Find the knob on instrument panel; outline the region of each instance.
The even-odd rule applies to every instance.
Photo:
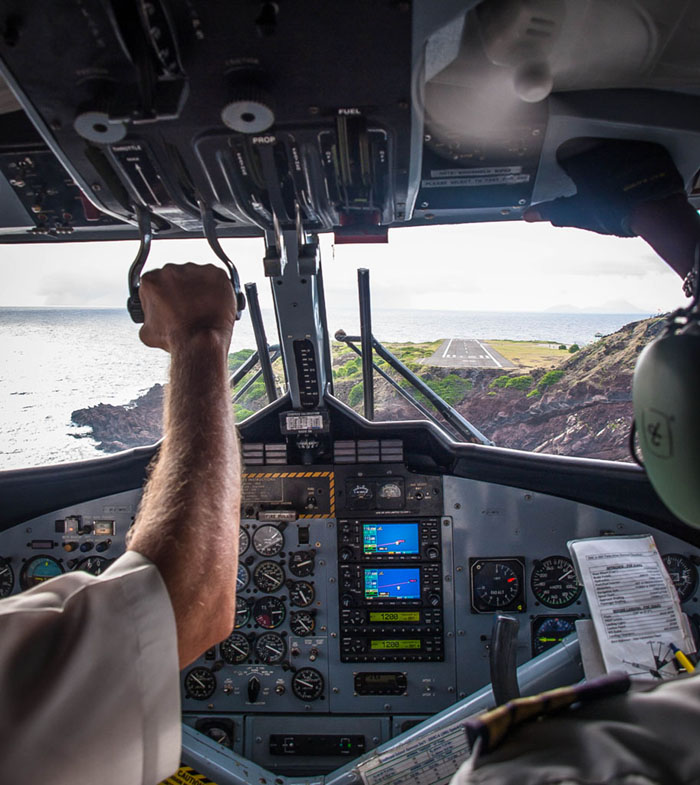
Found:
[[[275,120],[275,115],[271,105],[270,97],[257,88],[237,89],[233,100],[224,106],[221,112],[221,118],[225,125],[231,129],[240,133],[251,134],[257,134],[267,131],[273,124]]]

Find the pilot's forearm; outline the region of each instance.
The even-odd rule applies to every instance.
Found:
[[[667,263],[674,270],[683,278],[692,269],[696,247],[700,242],[700,217],[695,209],[687,200],[684,195],[674,195],[662,200],[646,202],[635,206],[629,221],[632,231],[644,238]]]
[[[130,547],[152,560],[160,570],[169,592],[177,621],[180,663],[183,667],[212,645],[226,637],[233,627],[240,500],[240,479],[239,458],[227,372],[227,346],[218,334],[205,332],[171,348],[172,359],[165,413],[165,439],[144,495]]]

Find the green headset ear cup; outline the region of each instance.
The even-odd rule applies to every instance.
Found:
[[[693,526],[700,527],[700,335],[674,334],[656,339],[641,352],[635,368],[633,383],[633,400],[635,421],[644,463],[650,482],[663,502],[679,519]]]

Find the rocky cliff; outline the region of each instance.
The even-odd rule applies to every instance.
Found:
[[[538,369],[524,374],[518,370],[505,375],[497,371],[475,370],[466,372],[430,369],[422,376],[427,380],[436,380],[450,373],[466,377],[472,387],[456,404],[457,410],[499,446],[544,453],[625,461],[629,461],[628,436],[633,413],[631,394],[632,375],[639,352],[662,329],[663,319],[655,318],[632,323],[580,350],[554,369]],[[416,411],[383,382],[384,388],[377,394],[376,419],[416,417]]]

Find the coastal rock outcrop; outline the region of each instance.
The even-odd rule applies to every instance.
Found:
[[[125,405],[116,406],[111,404],[100,403],[94,406],[74,411],[71,416],[72,422],[81,426],[89,426],[93,431],[79,435],[91,437],[97,441],[97,449],[111,453],[156,442],[162,437],[164,386],[157,383],[143,395]]]

